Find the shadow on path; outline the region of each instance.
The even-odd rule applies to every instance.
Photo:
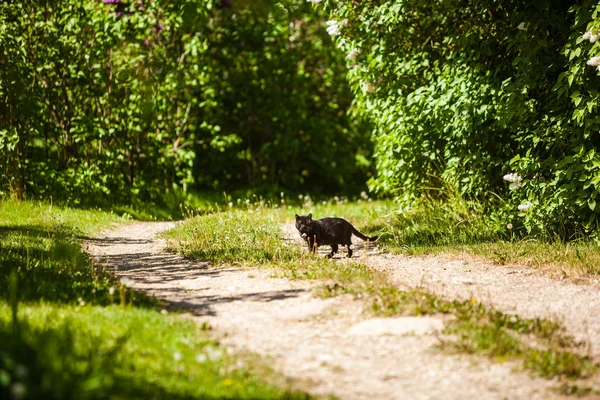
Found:
[[[216,305],[238,302],[269,302],[280,301],[296,297],[306,289],[268,290],[261,291],[258,287],[235,287],[236,293],[230,293],[227,288],[235,274],[239,274],[240,270],[233,267],[211,267],[208,262],[191,261],[175,254],[155,252],[152,239],[136,239],[124,237],[88,239],[88,250],[95,254],[94,247],[101,249],[100,253],[111,253],[111,249],[115,254],[96,254],[98,261],[121,278],[131,279],[134,283],[133,288],[154,296],[165,302],[168,309],[189,311],[196,316],[217,316]],[[216,286],[226,293],[214,294]],[[126,246],[127,253],[116,252]],[[121,247],[113,250],[110,246]]]

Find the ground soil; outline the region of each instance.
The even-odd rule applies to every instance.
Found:
[[[243,353],[254,353],[286,377],[290,386],[319,395],[334,395],[344,399],[545,399],[563,398],[554,390],[560,382],[534,377],[518,368],[518,364],[493,362],[483,357],[461,354],[449,354],[439,349],[444,321],[442,317],[374,318],[364,311],[364,304],[345,295],[323,300],[313,295],[314,282],[275,278],[269,268],[243,268],[191,261],[179,256],[163,252],[164,241],[155,237],[157,233],[175,227],[174,222],[124,224],[86,243],[87,251],[115,272],[129,286],[163,299],[172,307],[184,307],[195,321],[213,326],[212,334],[230,349]],[[367,249],[357,244],[354,259],[387,273],[396,284],[403,287],[423,286],[448,298],[474,299],[490,304],[499,309],[528,317],[542,316],[561,319],[572,334],[589,345],[589,353],[600,359],[600,298],[597,286],[554,280],[523,266],[500,266],[479,262],[445,259],[441,257],[409,257],[386,254],[375,247]],[[292,225],[284,225],[287,240],[298,237]],[[347,262],[338,256],[331,262]]]

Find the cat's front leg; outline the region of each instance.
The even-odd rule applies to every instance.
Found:
[[[317,251],[317,246],[315,238],[314,237],[308,239],[308,244],[309,252],[316,253]]]

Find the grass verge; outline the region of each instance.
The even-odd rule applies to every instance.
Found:
[[[230,355],[195,324],[162,314],[157,302],[138,293],[132,294],[123,288],[113,276],[97,268],[81,250],[81,240],[101,228],[124,219],[112,213],[68,209],[37,202],[0,202],[0,399],[101,399],[112,398],[143,399],[307,399],[307,394],[292,392],[268,382],[276,382],[275,376],[259,366]]]

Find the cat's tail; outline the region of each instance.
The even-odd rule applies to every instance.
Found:
[[[356,229],[353,226],[352,231],[352,233],[356,236],[363,240],[367,241],[372,242],[376,241],[378,238],[378,236],[368,237],[360,232]]]

